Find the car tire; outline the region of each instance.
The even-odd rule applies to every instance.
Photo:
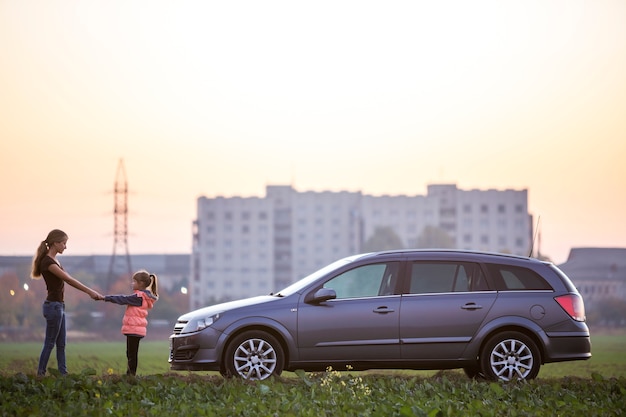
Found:
[[[517,379],[526,380],[534,379],[538,375],[541,362],[540,352],[535,342],[529,337],[522,333],[514,331],[507,331],[495,335],[488,340],[481,352],[480,359],[480,364],[483,376],[488,380],[499,380],[508,381]]]
[[[247,380],[263,380],[273,376],[277,376],[281,374],[284,366],[284,355],[282,347],[276,338],[270,334],[263,331],[254,330],[252,331],[247,331],[237,336],[228,344],[225,355],[225,365],[223,375],[240,377]]]
[[[466,376],[471,379],[482,379],[483,377],[479,367],[477,363],[476,365],[474,365],[463,368],[463,370]]]

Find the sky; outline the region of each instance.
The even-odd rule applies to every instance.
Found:
[[[31,255],[53,227],[63,229],[70,237],[65,255],[111,254],[114,248],[114,188],[118,166],[123,161],[128,187],[128,248],[131,253],[189,253],[198,197],[264,196],[266,185],[291,185],[298,191],[358,191],[370,195],[425,195],[428,184],[454,183],[461,189],[528,189],[529,211],[540,226],[541,252],[560,264],[574,247],[626,247],[626,0],[422,1],[162,1],[0,0],[0,255]]]

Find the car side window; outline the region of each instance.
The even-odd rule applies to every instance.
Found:
[[[527,290],[552,290],[552,287],[537,273],[527,268],[508,265],[489,264],[488,267],[489,272],[493,279],[498,290],[504,291]]]
[[[413,262],[411,268],[411,276],[409,293],[413,294],[430,293],[464,292],[471,291],[484,291],[489,290],[485,277],[479,265],[477,264],[461,262]]]
[[[382,295],[389,295],[394,293],[397,280],[399,264],[398,262],[391,262],[389,263],[383,263],[366,265],[355,268],[345,272],[331,279],[324,284],[324,288],[330,288],[336,291],[337,299],[353,298],[372,297]]]

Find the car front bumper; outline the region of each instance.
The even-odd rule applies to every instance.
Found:
[[[220,353],[217,348],[217,342],[221,333],[209,327],[199,332],[195,333],[174,334],[170,336],[170,352],[168,361],[170,364],[170,370],[211,371],[220,371]]]

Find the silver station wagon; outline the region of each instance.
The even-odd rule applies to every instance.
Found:
[[[583,299],[568,277],[552,263],[511,255],[464,251],[438,250],[402,250],[356,255],[339,260],[274,294],[214,305],[181,315],[170,338],[170,366],[172,370],[215,370],[226,376],[236,376],[250,380],[262,380],[286,370],[320,371],[330,366],[339,371],[349,366],[354,370],[377,369],[463,369],[468,376],[490,380],[534,379],[538,374],[541,364],[560,361],[583,360],[591,357],[590,333],[586,324]]]

